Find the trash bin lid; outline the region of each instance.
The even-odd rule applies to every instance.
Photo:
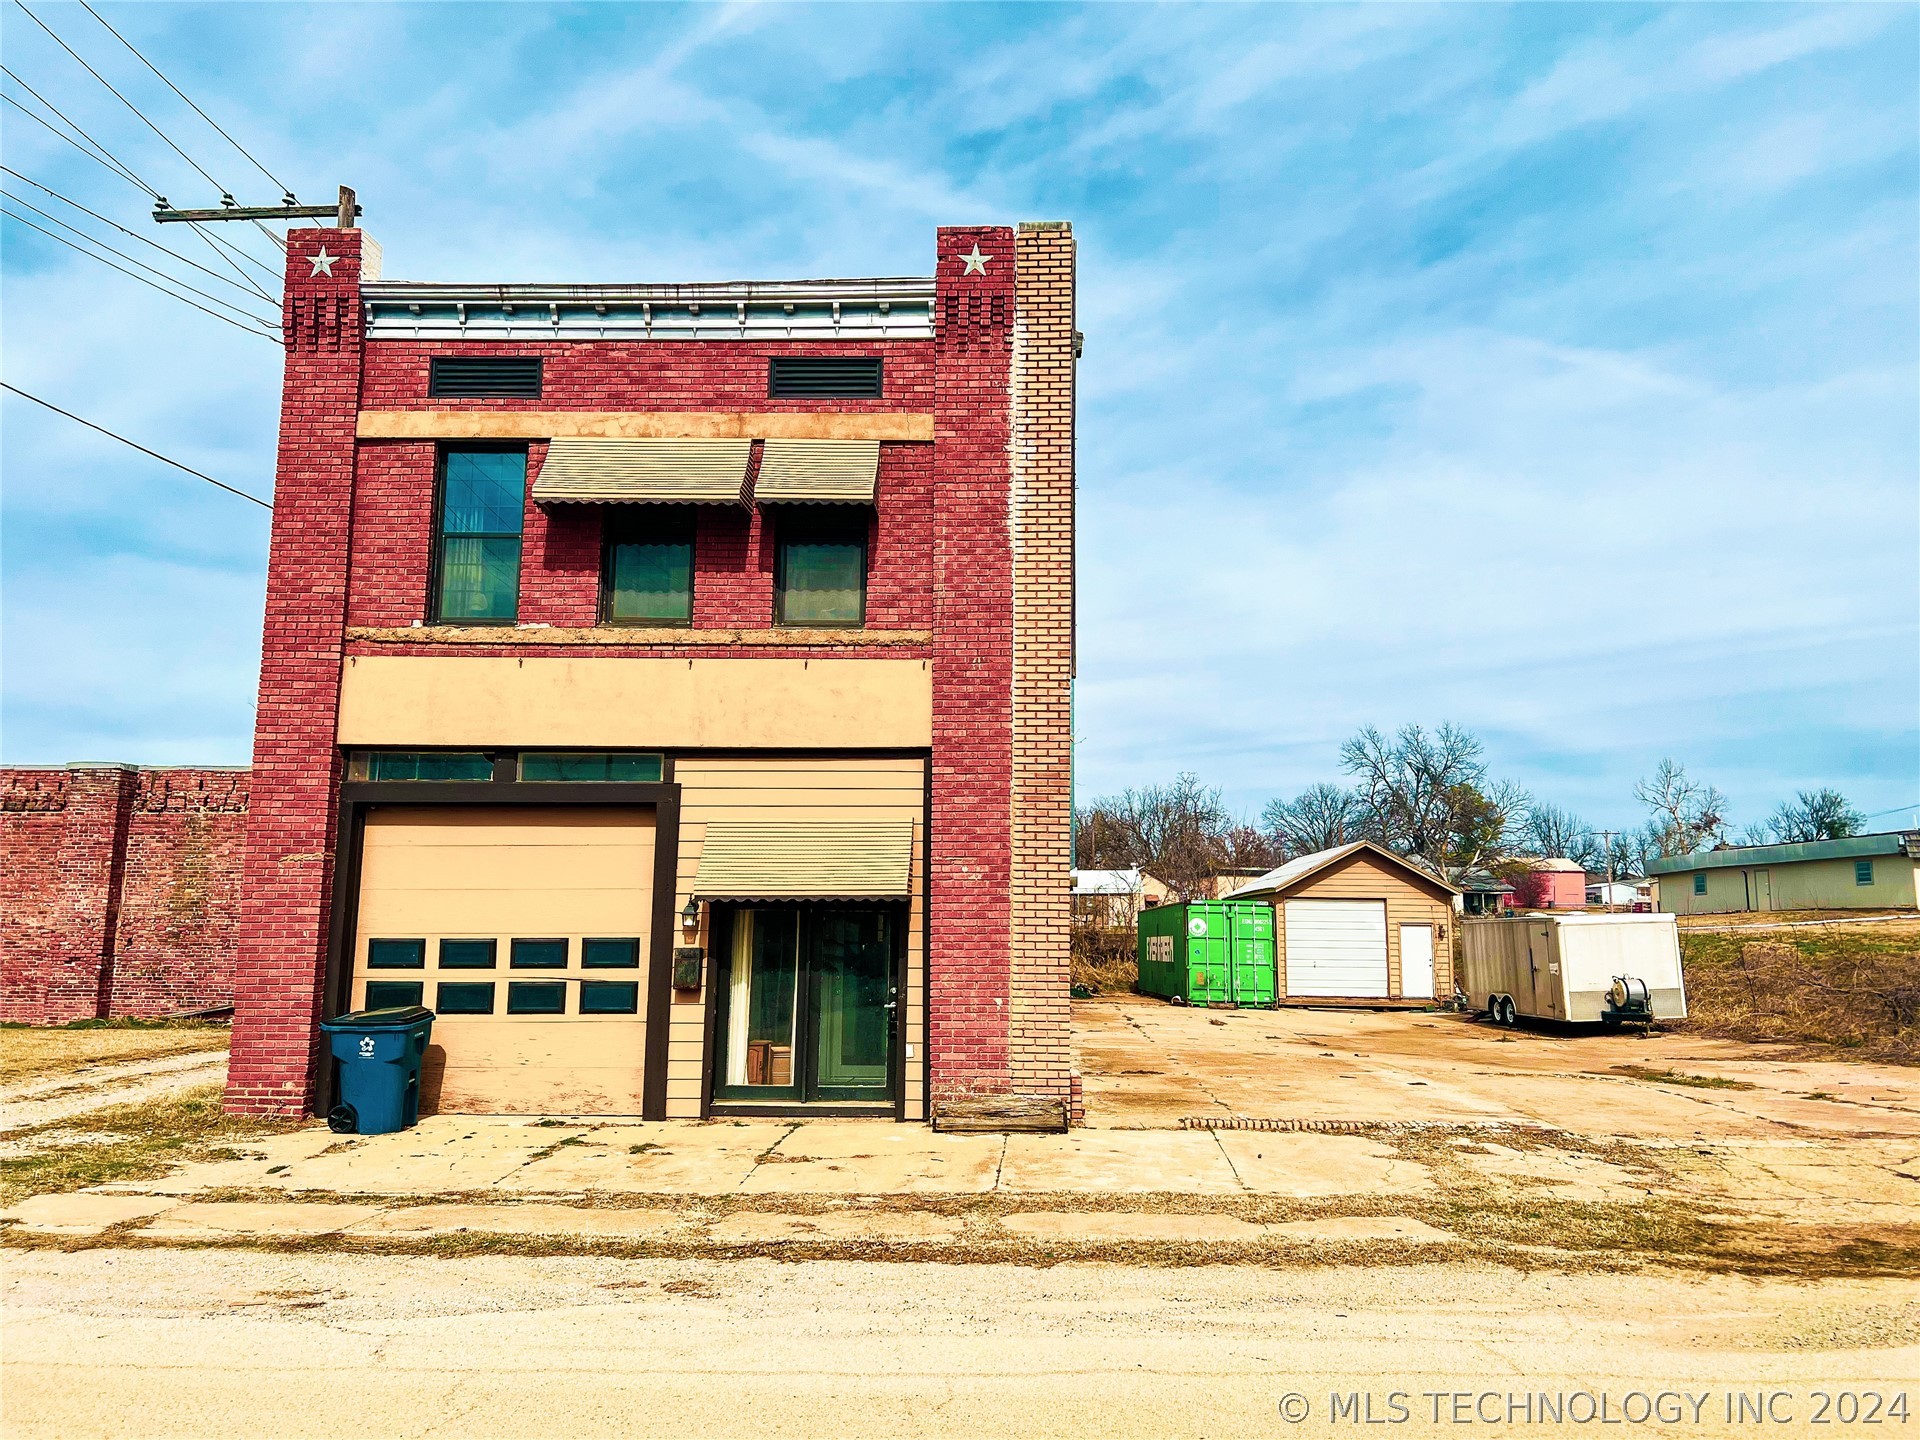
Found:
[[[426,1007],[414,1005],[366,1010],[344,1014],[322,1022],[322,1030],[398,1029],[411,1027],[424,1020],[431,1020],[435,1013]]]

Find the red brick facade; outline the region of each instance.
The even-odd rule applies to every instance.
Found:
[[[150,1017],[230,1004],[241,867],[248,811],[249,777],[245,770],[147,769],[116,765],[78,765],[59,769],[0,769],[0,1020],[40,1024],[115,1016]]]
[[[1015,515],[1013,482],[1016,249],[1011,227],[943,228],[936,237],[933,337],[857,341],[886,362],[885,399],[769,400],[769,356],[846,353],[846,345],[817,340],[368,340],[362,320],[362,231],[296,230],[288,238],[286,381],[260,687],[229,1107],[256,1112],[293,1112],[314,1102],[342,763],[336,739],[343,657],[379,655],[769,657],[867,656],[930,661],[932,708],[926,1062],[934,1095],[1024,1089],[1067,1094],[1064,1053],[1018,1066],[1011,1002],[1014,772]],[[865,629],[805,646],[736,635],[772,627],[777,510],[695,506],[693,642],[559,634],[597,626],[606,505],[525,505],[517,627],[494,636],[437,634],[428,608],[437,444],[415,439],[356,439],[361,411],[883,413],[932,416],[932,443],[883,441],[870,535]],[[545,362],[540,399],[429,399],[429,361],[435,356],[527,355]],[[528,443],[529,498],[548,444]],[[335,257],[330,275],[312,273],[320,249]]]

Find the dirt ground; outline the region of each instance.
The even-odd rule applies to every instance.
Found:
[[[1434,1435],[1488,1424],[1524,1437],[1592,1433],[1824,1435],[1818,1393],[1878,1396],[1920,1406],[1920,1301],[1907,1281],[1802,1282],[1688,1275],[1569,1275],[1476,1264],[1277,1273],[1260,1268],[1149,1269],[1099,1263],[1051,1267],[500,1257],[463,1258],[93,1250],[5,1257],[5,1430],[9,1436],[282,1437],[829,1436],[1237,1436],[1354,1434],[1362,1404],[1377,1421],[1405,1412],[1397,1433]],[[1583,1423],[1525,1418],[1540,1396],[1554,1397]],[[1761,1397],[1769,1420],[1731,1424],[1734,1397]],[[1655,1398],[1679,1424],[1620,1424]]]
[[[1240,1117],[1292,1121],[1543,1124],[1583,1134],[1647,1139],[1881,1136],[1920,1137],[1920,1071],[1910,1067],[1789,1059],[1789,1048],[1674,1034],[1595,1033],[1578,1027],[1535,1026],[1506,1030],[1459,1013],[1300,1009],[1219,1011],[1176,1006],[1145,997],[1121,996],[1074,1003],[1076,1045],[1090,1127],[1122,1129],[1180,1127],[1183,1121]]]

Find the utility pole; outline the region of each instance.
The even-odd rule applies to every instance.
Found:
[[[1614,914],[1614,859],[1610,841],[1624,832],[1606,831],[1594,831],[1594,835],[1603,840],[1607,864],[1607,883],[1606,896],[1607,914]]]
[[[363,213],[353,189],[344,185],[339,187],[338,203],[331,206],[299,205],[291,194],[278,206],[251,207],[237,205],[230,196],[224,196],[222,206],[209,209],[177,209],[170,206],[163,196],[156,199],[153,218],[157,223],[197,223],[219,221],[284,221],[300,219],[334,219],[339,228],[352,228],[356,219]]]

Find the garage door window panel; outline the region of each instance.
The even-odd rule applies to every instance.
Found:
[[[596,969],[622,968],[630,969],[639,967],[640,941],[636,938],[586,938],[582,946],[582,967]]]
[[[510,945],[510,969],[565,969],[568,964],[570,944],[566,939],[532,939],[514,938]]]
[[[627,982],[584,981],[580,987],[580,1014],[632,1015],[638,1013],[638,982]]]
[[[508,984],[507,1013],[511,1015],[564,1015],[566,1011],[566,984],[562,982],[538,982],[516,981]]]
[[[424,939],[405,939],[375,938],[369,940],[367,962],[368,969],[424,969],[426,944]]]
[[[437,987],[436,1008],[440,1013],[452,1015],[489,1015],[493,1013],[495,1001],[495,986],[493,982],[442,982]]]
[[[422,1005],[424,986],[420,981],[379,981],[369,980],[366,985],[362,1008],[368,1010]]]
[[[491,969],[496,967],[497,953],[497,941],[492,939],[446,939],[439,943],[439,968],[444,969]]]

